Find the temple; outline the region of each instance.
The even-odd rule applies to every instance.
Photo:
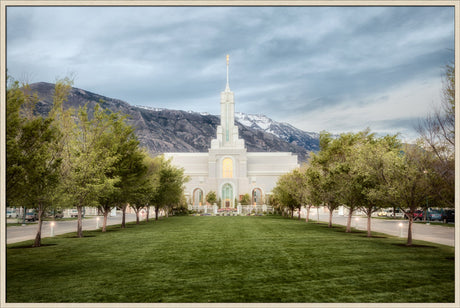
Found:
[[[250,195],[251,204],[258,205],[266,204],[267,197],[275,186],[279,176],[285,174],[298,166],[297,156],[289,152],[247,152],[244,140],[239,138],[238,128],[234,121],[235,108],[234,93],[230,91],[229,82],[229,57],[227,54],[227,82],[225,90],[220,94],[220,124],[217,128],[216,138],[211,141],[210,148],[207,153],[165,153],[165,158],[172,158],[172,162],[175,166],[183,168],[190,181],[186,183],[185,194],[191,206],[206,205],[206,195],[212,191],[216,193],[218,207],[235,208],[245,193]]]

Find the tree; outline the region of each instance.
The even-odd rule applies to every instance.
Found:
[[[308,181],[305,170],[307,166],[302,166],[293,170],[291,175],[293,183],[295,186],[293,193],[294,193],[294,198],[297,204],[296,209],[298,209],[298,218],[300,221],[301,215],[301,207],[307,207],[307,215],[306,220],[308,223],[310,208],[312,205],[309,201],[309,197],[310,191],[308,185]]]
[[[217,201],[217,197],[216,192],[212,191],[211,191],[207,194],[206,199],[206,200],[210,205],[211,203],[211,205],[216,203]]]
[[[361,132],[353,134],[354,133],[341,134],[341,136],[333,141],[338,143],[338,149],[335,155],[335,167],[337,171],[338,188],[337,192],[339,201],[347,207],[349,211],[347,221],[346,232],[351,232],[351,221],[353,213],[363,204],[364,199],[363,191],[366,179],[365,178],[365,173],[360,169],[356,167],[358,153],[357,149],[368,144],[373,143],[374,137],[368,129]]]
[[[29,88],[25,84],[21,89],[18,82],[14,82],[11,88],[7,89],[7,116],[8,126],[7,133],[7,187],[8,191],[7,202],[14,205],[26,204],[33,208],[38,209],[38,225],[33,247],[39,247],[41,243],[41,232],[44,212],[51,207],[56,196],[56,188],[59,182],[61,159],[54,151],[56,144],[59,140],[60,134],[52,119],[34,115],[35,105],[38,99],[35,95],[26,94]]]
[[[86,206],[99,206],[100,197],[106,193],[116,190],[115,184],[120,181],[119,177],[111,176],[115,163],[119,158],[111,146],[110,129],[114,121],[118,116],[100,108],[99,105],[95,105],[92,117],[89,116],[87,105],[79,109],[72,127],[69,131],[72,135],[69,141],[64,147],[65,155],[66,175],[62,180],[62,188],[64,197],[67,203],[77,208],[78,212],[77,237],[83,237],[82,228],[82,209]]]
[[[332,221],[333,211],[339,207],[340,203],[339,197],[337,193],[340,183],[338,175],[340,172],[340,166],[336,163],[338,159],[342,157],[341,147],[340,142],[333,139],[330,133],[324,132],[320,132],[320,151],[316,154],[312,154],[309,164],[315,168],[315,177],[316,194],[315,199],[319,198],[328,209],[329,211],[329,227],[332,227]]]
[[[307,169],[305,170],[306,182],[309,192],[309,197],[310,205],[307,209],[307,218],[308,220],[310,206],[316,206],[319,212],[319,208],[323,203],[321,188],[322,179],[321,178],[321,172],[318,166],[313,165],[309,164]]]
[[[125,228],[125,214],[127,203],[131,201],[137,201],[138,197],[135,194],[136,187],[140,185],[147,168],[143,163],[144,154],[139,147],[139,142],[134,133],[134,128],[125,123],[126,117],[117,113],[110,116],[110,124],[107,128],[106,134],[107,142],[103,145],[106,149],[107,154],[116,157],[111,168],[107,169],[106,177],[112,179],[119,179],[111,186],[99,194],[99,207],[104,216],[102,232],[106,231],[107,216],[114,207],[121,207],[123,214],[121,228]]]
[[[150,183],[152,188],[148,196],[148,203],[155,205],[155,219],[158,220],[158,215],[159,209],[164,208],[168,214],[169,208],[180,203],[183,192],[183,185],[189,179],[184,176],[184,170],[175,167],[171,164],[171,160],[167,160],[162,156],[156,156],[154,164],[157,172],[151,173]]]
[[[243,205],[250,205],[251,203],[251,198],[249,194],[247,193],[243,195],[241,201],[239,202]]]
[[[295,190],[296,188],[294,180],[293,182],[292,172],[283,175],[279,178],[275,187],[273,190],[273,194],[278,203],[281,207],[281,210],[288,209],[290,213],[292,219],[294,211],[299,205],[295,197]]]
[[[430,183],[427,174],[433,173],[433,170],[428,169],[429,165],[429,154],[418,145],[408,145],[403,148],[404,151],[404,155],[400,155],[400,159],[396,163],[397,168],[394,169],[394,175],[392,178],[389,196],[394,199],[394,202],[398,202],[400,207],[408,218],[409,219],[407,244],[408,246],[412,245],[412,229],[414,213],[417,208],[423,203],[430,188]]]
[[[395,199],[391,198],[393,181],[395,170],[399,165],[401,145],[397,135],[388,135],[357,146],[354,154],[352,167],[355,173],[360,175],[361,179],[361,201],[359,207],[367,216],[367,236],[371,237],[371,221],[372,214],[381,208],[386,207],[390,204],[396,206]]]
[[[433,163],[433,169],[440,177],[439,182],[435,183],[437,185],[436,194],[432,197],[437,200],[437,204],[441,206],[451,207],[455,207],[455,71],[454,62],[445,66],[443,78],[442,98],[439,106],[434,107],[432,113],[428,115],[425,119],[418,124],[417,128],[423,147],[426,151],[432,152],[436,159]]]

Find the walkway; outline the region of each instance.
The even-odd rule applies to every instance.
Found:
[[[413,231],[412,235],[414,240],[421,240],[451,246],[455,246],[455,228],[433,224],[419,223],[413,223]],[[371,231],[383,233],[395,236],[401,236],[407,239],[408,224],[408,220],[388,219],[384,219],[372,218],[371,227]],[[367,230],[367,217],[353,216],[352,221],[352,227],[361,230]],[[347,216],[339,215],[334,214],[332,222],[334,224],[343,225],[347,225]],[[319,220],[327,222],[329,221],[329,214],[319,214]],[[318,215],[313,210],[310,214],[310,219],[317,220]]]
[[[26,226],[11,226],[6,228],[6,243],[9,244],[29,240],[34,239],[36,235],[38,225],[34,223],[32,224],[26,224]],[[53,234],[56,235],[74,232],[76,235],[77,225],[77,220],[67,220],[65,221],[57,221],[53,229]],[[102,227],[103,216],[93,217],[83,219],[82,224],[83,230],[94,230]],[[42,227],[42,238],[49,237],[51,236],[51,221],[44,221]],[[107,225],[121,224],[122,217],[121,213],[116,215],[118,216],[108,217],[107,221]],[[135,214],[126,214],[126,222],[135,221],[136,219]],[[96,219],[99,218],[99,221]]]

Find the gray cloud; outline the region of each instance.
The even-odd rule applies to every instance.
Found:
[[[225,54],[231,54],[230,85],[236,96],[236,110],[251,113],[261,113],[280,121],[287,120],[303,129],[317,131],[324,129],[339,130],[364,129],[369,123],[375,125],[375,129],[393,131],[399,127],[406,132],[411,130],[404,122],[411,122],[439,98],[442,66],[453,59],[454,37],[454,11],[452,7],[7,7],[7,72],[16,78],[26,75],[33,76],[29,82],[42,81],[54,82],[56,78],[74,72],[77,77],[75,86],[108,96],[123,99],[133,104],[219,113],[219,92],[225,88]],[[403,100],[400,115],[392,115],[395,120],[376,117],[366,121],[350,114],[348,120],[340,117],[349,110],[374,114],[371,108],[378,108],[379,101],[392,106],[399,106],[395,100]],[[418,114],[411,117],[406,114],[410,108],[420,108]],[[304,121],[313,115],[316,121]]]

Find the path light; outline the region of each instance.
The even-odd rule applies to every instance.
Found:
[[[99,217],[97,217],[96,220],[97,224],[96,225],[96,229],[100,228],[99,227]]]
[[[54,227],[55,223],[53,220],[50,225],[51,227],[50,236],[53,237],[54,237]]]
[[[403,237],[403,223],[399,223],[400,233],[400,237]]]

